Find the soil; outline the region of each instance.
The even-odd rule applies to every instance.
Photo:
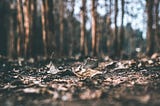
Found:
[[[113,60],[108,57],[102,58],[64,58],[45,59],[41,58],[39,59],[35,59],[31,58],[26,60],[22,58],[14,59],[9,59],[5,57],[1,56],[0,59],[0,106],[93,106],[125,106],[135,106],[133,105],[142,106],[160,106],[160,57],[149,58],[147,57],[133,59],[123,60]]]

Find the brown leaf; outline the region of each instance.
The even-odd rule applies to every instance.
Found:
[[[73,70],[73,72],[77,77],[84,78],[88,78],[89,77],[90,78],[98,74],[102,74],[102,72],[94,69],[89,69],[91,68],[86,69],[80,66],[78,67],[77,68]]]

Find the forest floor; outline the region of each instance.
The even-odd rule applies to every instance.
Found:
[[[157,55],[150,58],[144,57],[140,58],[123,60],[113,60],[106,56],[105,58],[86,58],[82,59],[78,58],[60,58],[50,59],[31,59],[25,60],[22,58],[15,60],[10,59],[0,56],[0,106],[93,106],[125,106],[160,106],[160,57]]]

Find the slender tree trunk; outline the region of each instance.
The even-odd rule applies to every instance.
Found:
[[[29,26],[29,30],[28,43],[27,54],[26,52],[27,56],[31,56],[31,39],[32,41],[33,29],[32,31],[33,27],[33,15],[34,9],[33,0],[31,0],[29,1],[28,12]]]
[[[99,56],[100,54],[99,55],[100,47],[99,49],[100,45],[100,38],[102,34],[101,31],[102,33],[102,26],[98,26],[97,29],[97,31],[96,36],[97,34],[96,43],[96,55]],[[100,24],[102,23],[98,22],[96,23],[100,23]],[[100,21],[100,20],[99,19],[99,21]]]
[[[97,55],[98,50],[97,52],[96,50],[97,39],[96,30],[97,30],[96,26],[97,28],[96,23],[96,1],[94,0],[92,0],[92,7],[91,11],[92,15],[92,52],[93,56]]]
[[[121,0],[121,13],[122,11],[121,16],[121,27],[120,32],[120,36],[119,40],[120,38],[119,43],[119,54],[120,52],[119,56],[122,55],[123,48],[124,38],[124,29],[123,24],[124,20],[123,22],[124,16],[124,2],[125,4],[124,0]]]
[[[106,28],[107,31],[106,36],[107,34],[106,47],[106,51],[107,53],[111,53],[112,49],[111,47],[113,43],[114,40],[113,37],[111,25],[111,16],[110,15],[106,17],[106,26],[107,30]]]
[[[1,42],[0,47],[0,53],[1,55],[5,55],[6,57],[7,53],[7,46],[6,41],[7,43],[7,37],[9,36],[6,36],[7,31],[8,33],[8,28],[4,27],[6,26],[6,20],[7,22],[6,17],[6,15],[9,13],[4,11],[8,10],[7,11],[9,10],[8,6],[4,5],[6,4],[6,0],[0,0],[0,7],[1,7],[0,12],[1,16],[0,19],[0,44]]]
[[[113,43],[114,39],[112,32],[111,24],[111,20],[112,8],[112,2],[114,1],[110,0],[109,1],[109,6],[107,6],[107,1],[109,0],[105,0],[106,10],[107,14],[106,12],[106,31],[107,29],[106,37],[107,35],[105,44],[106,46],[106,51],[108,54],[111,53],[112,49],[111,47]]]
[[[14,45],[15,41],[14,30],[14,22],[13,13],[11,12],[15,11],[11,9],[11,7],[12,3],[8,4],[10,5],[10,15],[6,18],[8,18],[8,26],[9,26],[8,30],[9,28],[8,33],[8,40],[7,44],[8,48],[7,46],[8,50],[7,49],[8,53],[9,54],[7,54],[9,58],[13,58],[13,57],[15,53],[15,49]]]
[[[72,56],[73,54],[73,48],[74,50],[73,46],[73,42],[74,38],[73,40],[74,34],[74,20],[73,16],[75,8],[74,10],[75,2],[75,0],[72,0],[71,2],[71,6],[72,8],[70,13],[69,14],[69,21],[70,35],[69,48],[69,56]]]
[[[54,3],[52,2],[55,0],[47,0],[48,2],[47,1],[48,7],[48,14],[47,12],[48,16],[47,14],[48,18],[48,20],[47,18],[48,22],[47,20],[48,26],[47,32],[48,30],[47,34],[48,32],[47,43],[47,51],[50,55],[53,51],[54,49],[55,51],[56,45],[56,38],[54,33],[55,33],[54,15],[53,11],[54,7]]]
[[[37,39],[35,39],[37,35],[37,28],[36,24],[37,14],[37,0],[31,0],[30,11],[30,22],[31,20],[30,24],[31,22],[30,26],[31,30],[30,31],[30,40],[29,44],[30,42],[29,47],[29,52],[30,56],[36,56],[37,52],[35,51],[37,51],[35,45],[36,45],[35,40]]]
[[[84,55],[85,51],[85,27],[86,21],[85,16],[86,18],[86,12],[85,14],[86,10],[86,0],[82,0],[81,14],[81,31],[80,36],[81,34],[80,41],[80,50],[83,55]]]
[[[17,0],[17,35],[18,33],[17,44],[16,50],[17,52],[17,56],[23,56],[24,52],[24,18],[23,11],[22,0]]]
[[[118,56],[119,52],[118,54],[119,50],[118,52],[118,30],[117,23],[118,9],[118,0],[115,0],[115,8],[114,12],[115,10],[114,22],[115,26],[114,39],[114,51],[116,56]]]
[[[153,14],[152,16],[153,8],[153,2],[155,1],[150,0],[146,0],[147,6],[147,15],[148,19],[147,24],[147,48],[146,52],[147,50],[147,55],[149,55],[149,56],[153,54],[154,50],[154,37],[152,25],[153,25]]]
[[[24,54],[26,58],[27,54],[28,48],[29,38],[30,29],[29,22],[30,24],[29,20],[30,22],[29,17],[29,2],[30,1],[26,0],[23,6],[24,20],[25,36],[25,40],[24,49]]]
[[[46,5],[45,0],[42,0],[41,12],[41,16],[42,28],[42,37],[44,49],[43,52],[44,50],[44,56],[47,56],[47,37],[46,24],[46,14],[47,16],[46,11],[47,11],[46,8],[47,8]]]
[[[54,31],[54,22],[53,9],[54,8],[53,5],[53,0],[47,0],[48,8],[48,21],[49,31],[50,29],[53,33]]]
[[[155,4],[155,22],[156,26],[155,33],[155,39],[157,47],[156,45],[157,49],[157,51],[159,51],[160,53],[160,34],[158,22],[159,22],[159,12],[158,7],[159,9],[159,4],[160,0],[154,0]]]
[[[60,23],[60,55],[63,55],[64,43],[64,22],[63,24],[64,16],[64,1],[62,0],[60,0],[60,6],[59,7],[60,11],[59,15],[60,13],[60,21],[59,19]]]

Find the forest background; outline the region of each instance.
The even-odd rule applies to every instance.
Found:
[[[25,57],[33,57],[42,56],[46,57],[50,56],[53,52],[57,56],[74,56],[78,55],[85,56],[103,56],[108,55],[112,57],[123,57],[127,56],[132,57],[145,54],[150,56],[154,53],[160,51],[160,32],[159,28],[160,24],[159,6],[160,0],[95,0],[0,0],[0,54],[6,56],[10,58]]]

